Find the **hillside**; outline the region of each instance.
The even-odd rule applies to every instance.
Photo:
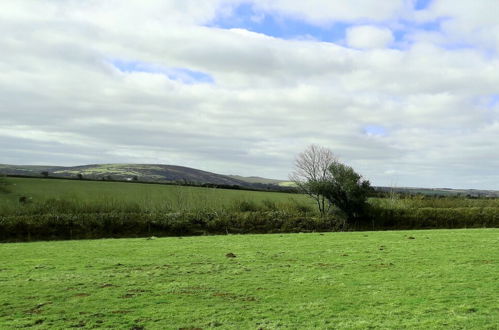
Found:
[[[0,165],[0,174],[11,175],[17,175],[41,177],[48,174],[49,177],[76,178],[80,173],[83,178],[98,180],[107,180],[126,181],[137,180],[143,182],[160,182],[169,183],[174,182],[194,184],[208,184],[234,186],[262,189],[270,188],[275,189],[279,188],[278,183],[282,181],[276,180],[252,177],[247,178],[240,176],[230,176],[218,174],[187,167],[171,165],[149,164],[95,164],[93,165],[87,165],[68,167],[55,166],[21,165]]]
[[[293,182],[252,176],[247,177],[236,175],[224,175],[187,167],[172,165],[150,164],[99,164],[75,166],[71,167],[34,165],[10,165],[0,164],[0,174],[42,177],[44,171],[50,177],[75,178],[80,174],[87,179],[97,180],[128,181],[137,180],[143,182],[194,184],[199,185],[206,184],[232,186],[238,186],[242,188],[280,190],[288,191],[294,187]],[[489,190],[467,189],[435,188],[395,187],[379,187],[374,188],[379,192],[387,193],[418,194],[436,196],[459,196],[482,197],[499,197],[499,191]]]
[[[270,184],[280,185],[281,183],[286,181],[273,179],[264,178],[256,176],[251,176],[247,177],[236,175],[228,175],[228,177],[249,183],[253,183]]]

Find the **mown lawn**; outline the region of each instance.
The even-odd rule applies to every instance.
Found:
[[[499,322],[499,229],[456,230],[327,233],[268,235],[239,235],[146,239],[116,239],[0,244],[0,329],[32,326],[41,329],[86,328],[160,329],[272,329],[345,328],[352,329],[385,328],[395,329],[412,328],[496,329]]]

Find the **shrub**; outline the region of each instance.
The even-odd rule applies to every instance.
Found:
[[[255,202],[251,200],[239,200],[232,203],[231,209],[241,212],[250,212],[259,210],[259,207],[256,202]]]
[[[400,204],[390,205],[377,201],[370,204],[368,217],[353,223],[344,222],[344,217],[332,215],[322,216],[317,212],[312,212],[311,207],[294,202],[279,204],[264,201],[261,206],[251,201],[238,201],[226,209],[187,211],[172,211],[165,208],[149,209],[134,203],[126,203],[115,200],[105,200],[100,203],[85,203],[74,200],[49,199],[20,205],[16,203],[2,205],[0,209],[0,241],[13,241],[115,237],[165,236],[221,234],[268,233],[352,230],[418,229],[435,228],[454,228],[499,227],[499,208],[493,203],[487,204],[494,206],[448,207],[408,207]]]
[[[0,193],[7,193],[11,192],[11,189],[10,184],[4,175],[0,175]]]
[[[278,208],[277,204],[273,201],[268,199],[266,199],[262,201],[263,208],[266,210],[269,210],[274,211],[278,209]]]

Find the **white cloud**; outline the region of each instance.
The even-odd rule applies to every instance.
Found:
[[[384,48],[390,45],[394,40],[393,34],[389,29],[385,28],[381,28],[374,26],[365,25],[363,26],[356,26],[348,29],[346,33],[346,41],[349,46],[354,48],[365,49],[380,48]]]
[[[487,0],[476,0],[472,1],[460,0],[434,0],[430,7],[414,16],[418,21],[425,22],[441,20],[441,31],[429,35],[429,37],[435,39],[439,38],[438,42],[443,45],[450,47],[468,47],[476,46],[481,47],[483,51],[493,51],[497,52],[499,49],[499,24],[496,13],[499,12],[499,2]]]
[[[290,1],[255,1],[253,5],[268,14],[304,19],[314,24],[328,24],[335,20],[348,20],[377,26],[356,26],[347,33],[346,43],[354,49],[337,44],[308,40],[284,40],[241,29],[228,30],[202,26],[224,11],[230,11],[238,2],[214,1],[203,2],[185,1],[45,1],[26,0],[0,3],[0,30],[9,32],[0,35],[0,147],[3,151],[0,163],[46,163],[69,164],[108,162],[156,162],[180,164],[219,172],[287,178],[295,154],[311,143],[319,143],[331,148],[376,184],[448,186],[497,188],[497,158],[493,157],[499,148],[499,109],[487,100],[499,93],[499,57],[490,51],[495,38],[479,31],[478,27],[494,30],[498,25],[483,11],[492,10],[495,5],[478,10],[463,2],[451,11],[443,0],[434,2],[424,13],[409,13],[409,1],[371,1],[353,2],[331,1],[307,3]],[[150,67],[183,68],[208,74],[214,78],[214,83],[191,84],[164,74],[118,70],[109,59],[150,63]],[[412,27],[404,38],[406,44],[398,49],[386,48],[393,40],[398,19],[413,17],[421,23],[446,15],[451,17],[446,24],[458,24],[459,30],[443,24],[441,30],[428,31]],[[453,41],[462,37],[474,47],[450,47]],[[366,134],[365,127],[383,127],[388,134]],[[484,22],[466,13],[466,8],[484,16]]]

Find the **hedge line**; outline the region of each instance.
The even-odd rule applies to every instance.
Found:
[[[329,231],[336,228],[336,220],[332,218],[324,218],[298,215],[280,211],[241,212],[237,213],[221,212],[150,213],[91,213],[69,214],[45,214],[34,216],[30,215],[0,216],[0,241],[21,241],[63,239],[78,239],[157,236],[178,236],[183,235],[264,233],[285,233],[298,232]]]
[[[493,207],[447,208],[389,209],[373,208],[368,218],[347,226],[339,219],[331,216],[326,218],[277,210],[272,211],[222,212],[209,211],[203,212],[152,213],[134,212],[78,213],[50,213],[35,215],[8,215],[0,216],[0,241],[21,241],[63,239],[83,239],[96,238],[197,235],[212,234],[279,233],[348,230],[428,229],[453,228],[499,227],[499,208]]]
[[[411,229],[466,228],[489,227],[499,227],[499,207],[485,207],[441,208],[432,208],[426,207],[424,208],[416,208],[384,209],[382,208],[372,209],[371,219],[375,229]]]

